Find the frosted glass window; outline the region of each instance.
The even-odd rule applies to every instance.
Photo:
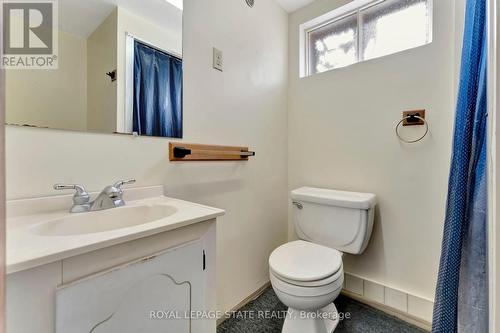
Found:
[[[362,55],[362,60],[366,60],[387,55],[408,49],[424,45],[430,42],[431,37],[430,24],[430,11],[427,0],[388,0],[360,11],[363,30],[361,43],[363,50]]]
[[[357,62],[358,57],[357,52],[358,24],[357,22],[358,18],[356,14],[340,19],[310,31],[308,36],[309,42],[309,71],[311,74],[324,72],[333,69],[347,66]]]
[[[350,65],[362,61],[384,56],[424,45],[432,42],[432,0],[353,0],[348,4],[322,16],[321,20],[315,19],[302,25],[305,38],[305,51],[301,56],[301,63],[305,73],[300,75],[311,75]]]

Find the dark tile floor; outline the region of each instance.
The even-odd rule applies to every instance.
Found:
[[[284,319],[282,318],[287,309],[277,298],[271,287],[258,298],[248,304],[232,317],[223,322],[217,329],[217,333],[280,333]],[[334,333],[362,333],[366,332],[373,333],[423,333],[425,331],[413,326],[373,308],[341,295],[337,299],[335,303],[339,312],[345,314],[350,313],[350,318],[340,322]]]

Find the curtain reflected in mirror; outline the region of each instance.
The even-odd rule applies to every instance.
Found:
[[[133,132],[140,135],[178,138],[182,138],[182,59],[168,53],[135,40],[134,47],[134,67]]]
[[[183,136],[182,93],[183,76],[182,29],[183,8],[182,0],[151,0],[146,7],[139,1],[117,0],[97,0],[87,1],[59,0],[57,4],[58,20],[54,21],[56,34],[58,67],[50,69],[6,69],[6,123],[12,125],[105,133],[114,133],[179,138]]]

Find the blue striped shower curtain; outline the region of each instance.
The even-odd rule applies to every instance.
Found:
[[[450,333],[457,332],[488,333],[488,275],[487,242],[487,171],[486,167],[487,153],[487,78],[486,74],[487,48],[486,0],[467,0],[460,81],[456,114],[446,216],[433,319],[432,333]]]

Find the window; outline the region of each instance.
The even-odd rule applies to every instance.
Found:
[[[309,41],[309,67],[312,74],[350,65],[358,61],[357,48],[358,30],[357,15],[354,14],[330,23],[324,26],[313,30],[308,33]]]
[[[301,42],[302,46],[301,59],[301,77],[351,65],[358,62],[380,57],[427,44],[432,42],[432,0],[355,0],[348,4],[322,16],[301,25]]]

